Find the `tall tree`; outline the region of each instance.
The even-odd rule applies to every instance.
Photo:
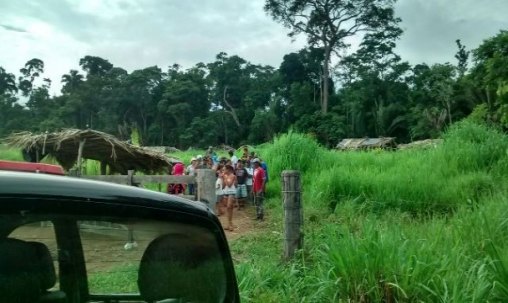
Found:
[[[62,88],[62,93],[70,93],[74,91],[79,87],[82,85],[84,77],[76,70],[70,70],[69,74],[66,74],[62,76],[61,82],[64,84]]]
[[[1,67],[0,68],[0,95],[7,94],[13,94],[17,92],[17,90],[15,78],[14,74],[10,73],[7,73],[5,69]]]
[[[44,71],[44,63],[41,59],[34,58],[28,61],[27,61],[24,67],[20,69],[22,75],[19,79],[19,85],[18,87],[22,92],[24,96],[28,96],[32,91],[35,78],[39,77]]]
[[[489,110],[489,114],[496,117],[493,120],[500,122],[506,127],[508,127],[508,69],[505,67],[508,66],[508,31],[504,30],[495,36],[485,40],[478,48],[473,51],[473,60],[475,64],[470,74],[477,84],[477,95],[479,99],[486,103]]]
[[[328,111],[329,97],[330,62],[332,53],[338,54],[348,46],[346,39],[359,33],[388,32],[398,29],[397,24],[401,20],[394,16],[394,7],[395,0],[266,0],[264,9],[277,21],[291,29],[290,38],[302,33],[307,36],[308,42],[311,46],[324,48],[323,63],[323,95],[321,107],[324,114]]]
[[[459,78],[462,78],[466,72],[470,53],[470,51],[467,51],[464,45],[462,44],[460,39],[456,39],[456,44],[458,48],[457,52],[454,57],[456,58],[458,62],[457,65],[457,69]]]
[[[86,55],[88,56],[86,56],[80,59],[79,64],[82,68],[83,70],[87,72],[87,77],[94,76],[103,76],[114,67],[113,66],[108,60],[99,57]]]

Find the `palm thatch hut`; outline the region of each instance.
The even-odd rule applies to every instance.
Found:
[[[109,166],[111,172],[126,174],[128,170],[133,170],[140,171],[145,173],[166,172],[173,162],[177,161],[177,159],[172,159],[162,153],[140,147],[135,146],[120,140],[110,134],[90,129],[85,130],[71,129],[67,129],[59,132],[36,134],[29,132],[14,133],[4,140],[9,146],[22,149],[25,160],[32,162],[38,162],[48,155],[56,159],[63,168],[67,170],[77,166],[80,172],[82,159],[93,159],[101,162],[101,174],[106,174],[106,165]]]

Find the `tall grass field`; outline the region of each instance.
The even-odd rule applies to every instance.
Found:
[[[272,142],[257,146],[256,150],[269,166],[270,180],[267,187],[267,221],[256,226],[256,230],[231,243],[241,295],[244,302],[508,302],[508,153],[508,136],[499,131],[464,120],[452,126],[443,136],[444,142],[436,147],[398,151],[373,150],[369,151],[336,151],[323,148],[311,137],[293,132],[279,136]],[[304,249],[290,262],[282,262],[282,218],[280,173],[287,169],[301,170],[305,221],[304,228]],[[200,150],[173,154],[187,163],[192,157],[205,152]],[[0,151],[0,159],[18,159],[20,155],[3,147]]]
[[[444,136],[444,143],[438,147],[425,150],[345,152],[333,151],[322,148],[310,137],[294,133],[281,136],[260,151],[269,162],[272,182],[268,186],[272,197],[270,213],[272,217],[268,227],[252,237],[246,237],[233,243],[243,302],[508,302],[508,199],[506,195],[506,178],[508,174],[508,137],[500,132],[465,121],[454,125]],[[282,213],[280,203],[280,185],[277,179],[283,169],[297,169],[301,171],[305,214],[304,247],[295,260],[289,263],[282,263]]]

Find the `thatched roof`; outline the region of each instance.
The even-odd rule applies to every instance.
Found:
[[[44,156],[49,155],[55,158],[67,171],[74,166],[78,157],[78,151],[80,142],[84,141],[82,157],[86,159],[91,159],[107,163],[113,172],[125,173],[130,169],[147,173],[164,171],[171,166],[172,159],[162,153],[132,145],[120,140],[109,134],[89,129],[87,130],[67,129],[60,132],[40,134],[34,134],[30,132],[22,132],[13,134],[6,138],[5,142],[12,147],[23,149],[24,156],[30,159],[25,160],[34,160],[36,153],[39,160]]]
[[[397,147],[402,150],[405,149],[420,149],[431,148],[435,148],[439,145],[442,144],[443,140],[441,139],[427,139],[425,140],[413,141],[413,142],[406,144],[399,144]]]
[[[395,139],[394,137],[383,137],[379,138],[354,138],[344,139],[336,145],[336,149],[347,150],[367,149],[374,148],[387,148],[396,146]]]

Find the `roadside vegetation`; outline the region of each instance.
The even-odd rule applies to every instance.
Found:
[[[231,244],[237,260],[237,269],[243,302],[503,302],[508,296],[508,213],[505,182],[506,178],[508,138],[503,133],[466,121],[454,125],[444,136],[444,143],[436,148],[400,151],[337,152],[320,147],[312,138],[291,132],[278,138],[272,144],[266,145],[262,152],[269,159],[272,182],[269,187],[271,197],[271,219],[263,230],[251,237],[245,237]],[[305,248],[291,263],[282,263],[282,220],[278,176],[283,169],[299,169],[303,175],[303,191],[305,214]]]

